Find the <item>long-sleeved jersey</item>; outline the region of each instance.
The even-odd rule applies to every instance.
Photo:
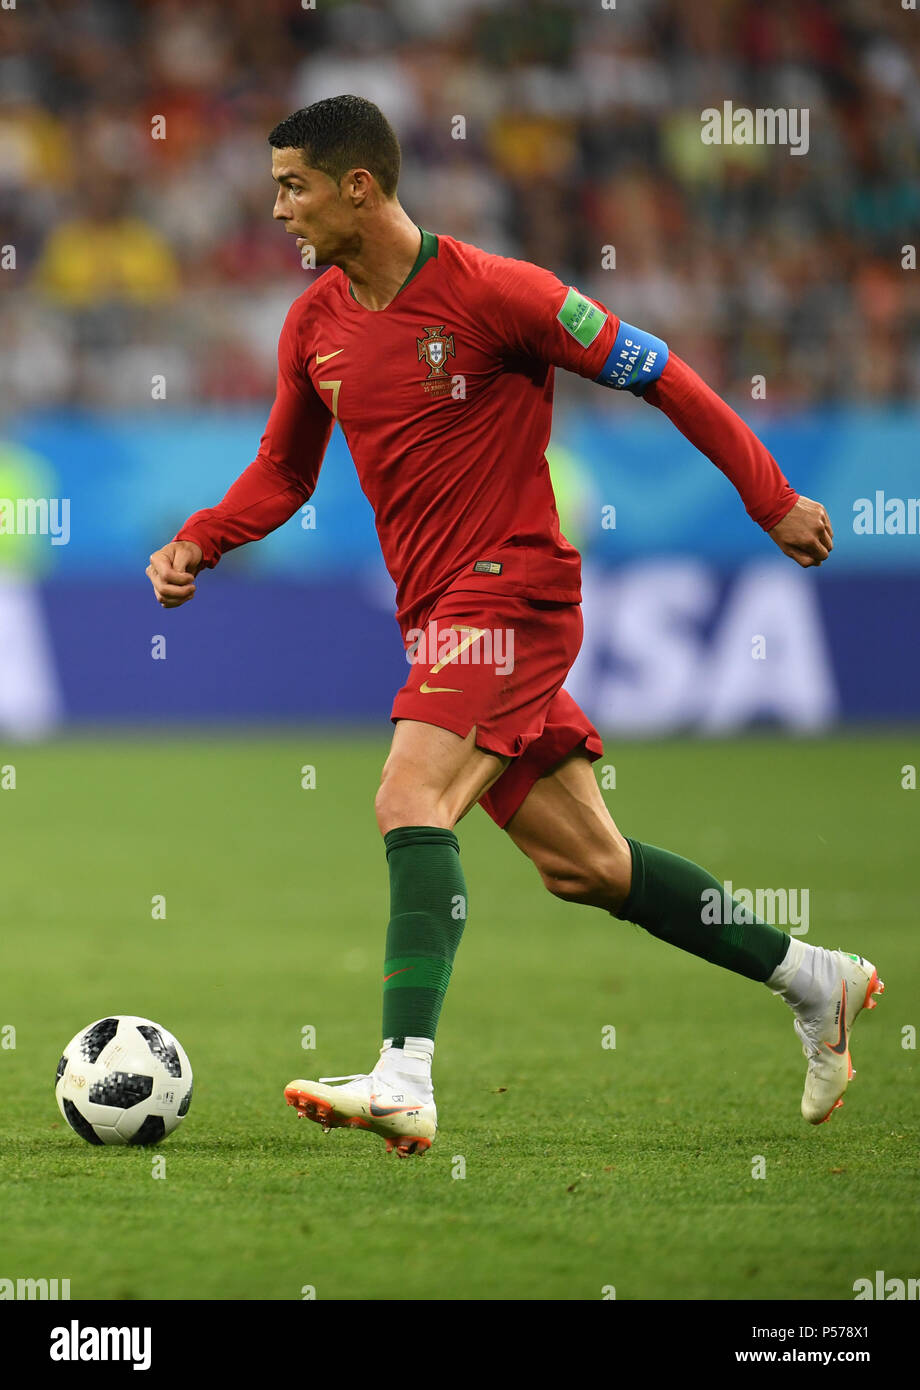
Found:
[[[341,424],[362,488],[373,507],[383,557],[397,588],[397,618],[404,632],[423,625],[426,613],[445,588],[503,590],[523,597],[576,603],[581,598],[580,555],[561,534],[545,452],[550,436],[555,367],[562,367],[604,385],[632,391],[657,407],[732,480],[753,520],[769,531],[798,500],[770,454],[735,412],[656,336],[622,323],[612,311],[533,264],[490,254],[450,237],[423,232],[419,257],[408,279],[386,309],[371,312],[358,302],[343,271],[332,266],[292,304],[280,336],[277,394],[257,456],[217,507],[195,513],[176,536],[199,544],[205,567],[213,567],[227,550],[265,535],[293,515],[312,495],[335,419]]]

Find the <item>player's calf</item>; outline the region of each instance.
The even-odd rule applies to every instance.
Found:
[[[521,806],[505,827],[515,844],[533,861],[547,890],[563,900],[597,907],[616,913],[627,899],[631,884],[632,860],[629,845],[613,820],[599,790],[589,759],[576,752],[536,782]]]
[[[631,862],[628,847],[624,846],[625,852],[615,843],[599,851],[595,851],[593,858],[573,860],[551,855],[538,855],[535,860],[543,884],[552,894],[563,900],[601,908],[611,912],[617,911],[629,894]]]

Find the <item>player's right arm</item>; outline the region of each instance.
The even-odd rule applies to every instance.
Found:
[[[290,309],[279,340],[276,396],[255,461],[236,480],[218,506],[194,513],[166,546],[151,555],[147,572],[159,603],[166,608],[181,606],[195,595],[195,577],[201,568],[213,568],[224,553],[250,541],[259,540],[292,517],[313,493],[335,418],[321,399],[307,376],[303,313],[300,299]]]

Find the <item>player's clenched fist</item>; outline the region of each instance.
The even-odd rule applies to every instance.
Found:
[[[195,592],[195,577],[202,564],[203,552],[196,544],[186,541],[172,541],[150,556],[150,563],[146,572],[152,584],[158,601],[163,608],[177,607],[191,599]]]
[[[785,554],[796,560],[803,567],[820,565],[828,556],[833,547],[833,531],[827,514],[822,504],[806,497],[801,496],[786,516],[769,531],[770,536]]]

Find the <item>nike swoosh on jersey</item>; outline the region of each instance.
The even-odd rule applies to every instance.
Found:
[[[317,364],[320,364],[344,351],[344,349],[339,349],[332,352],[325,354],[316,353],[316,360]]]
[[[442,687],[430,687],[426,681],[419,686],[419,693],[463,693],[461,689]]]

